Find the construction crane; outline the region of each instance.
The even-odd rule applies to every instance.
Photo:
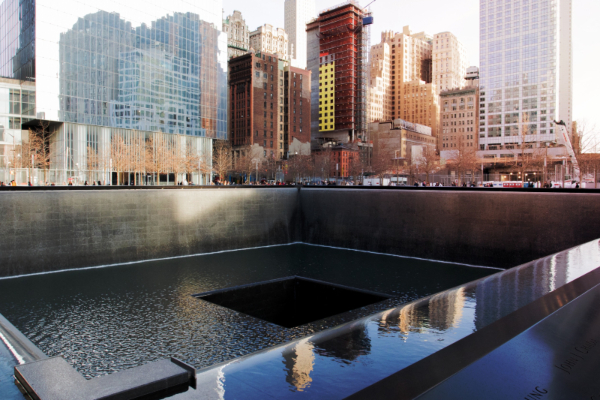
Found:
[[[574,180],[580,181],[580,170],[574,149],[573,148],[566,126],[565,122],[561,120],[562,121],[553,121],[556,126],[557,130],[556,134],[558,143],[564,145],[566,148],[572,164],[573,168],[574,176],[573,175]]]

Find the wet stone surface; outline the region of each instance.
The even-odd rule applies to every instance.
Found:
[[[491,274],[494,270],[319,247],[298,244],[217,254],[0,280],[0,312],[19,329],[48,356],[62,356],[86,378],[96,377],[163,358],[174,356],[198,368],[205,367],[316,332]],[[391,295],[395,297],[328,318],[289,329],[192,297],[193,294],[284,277],[296,275]]]

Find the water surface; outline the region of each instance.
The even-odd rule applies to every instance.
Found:
[[[498,271],[488,269],[346,250],[296,244],[83,270],[70,271],[0,280],[0,312],[19,329],[48,356],[62,356],[84,376],[90,378],[143,364],[161,358],[175,356],[199,368],[204,367],[298,338],[480,278]],[[393,295],[394,298],[334,317],[288,329],[194,298],[191,294],[283,277],[297,275]]]

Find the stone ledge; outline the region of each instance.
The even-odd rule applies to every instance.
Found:
[[[186,391],[190,385],[195,385],[195,369],[176,359],[164,359],[113,374],[103,376],[90,380],[86,380],[78,373],[61,357],[54,357],[43,360],[21,365],[15,367],[15,378],[33,399],[40,400],[65,400],[76,399],[81,400],[104,399],[108,400],[142,398],[146,396],[160,394],[167,395]]]

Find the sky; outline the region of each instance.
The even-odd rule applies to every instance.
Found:
[[[467,49],[469,65],[479,66],[479,0],[377,0],[370,6],[375,20],[371,32],[371,44],[379,43],[383,30],[402,31],[403,26],[409,25],[413,32],[424,31],[431,34],[448,31],[455,34]],[[596,20],[600,12],[600,0],[573,0],[573,62],[574,66],[573,99],[573,111],[574,119],[585,123],[590,131],[594,125],[596,132],[600,132],[600,70],[600,46],[595,40],[600,37],[600,23]],[[225,16],[229,15],[235,10],[240,10],[251,31],[267,22],[276,27],[284,28],[284,0],[261,0],[260,5],[246,0],[222,0]],[[344,0],[316,0],[318,11],[340,4]],[[371,0],[360,0],[361,6],[366,6]]]

